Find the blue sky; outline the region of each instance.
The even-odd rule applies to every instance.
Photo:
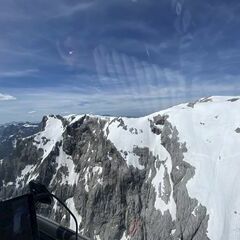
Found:
[[[179,103],[193,100],[201,97],[213,95],[240,95],[240,83],[239,79],[240,69],[240,20],[239,16],[240,5],[238,1],[206,0],[186,1],[180,0],[35,0],[0,0],[1,7],[0,16],[1,35],[0,40],[0,123],[25,120],[34,121],[40,120],[43,115],[52,113],[66,115],[72,113],[85,113],[132,116],[141,116],[167,107]]]

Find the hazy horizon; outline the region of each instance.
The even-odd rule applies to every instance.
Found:
[[[220,95],[240,95],[240,83],[239,79],[240,71],[239,35],[240,19],[238,15],[240,5],[235,1],[227,2],[223,0],[217,1],[199,1],[165,0],[161,1],[153,0],[82,0],[78,1],[52,0],[22,1],[12,0],[6,1],[0,0],[1,6],[0,23],[2,27],[0,45],[0,123],[15,121],[36,121],[46,114],[92,113],[102,115],[142,116],[183,102],[193,101],[205,96]]]

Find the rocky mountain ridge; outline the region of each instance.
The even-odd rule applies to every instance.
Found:
[[[27,183],[32,179],[36,179],[44,184],[65,202],[78,218],[81,233],[93,239],[115,240],[119,239],[154,240],[159,239],[163,240],[234,239],[231,229],[230,222],[215,233],[216,224],[216,208],[213,212],[211,203],[215,200],[214,195],[210,195],[209,200],[205,196],[209,190],[207,180],[211,172],[206,172],[202,158],[210,159],[215,172],[219,164],[218,148],[214,144],[218,133],[215,129],[219,124],[219,129],[227,124],[225,118],[234,119],[234,123],[230,122],[226,128],[230,131],[234,137],[234,141],[240,137],[237,132],[237,121],[240,111],[238,98],[228,97],[213,97],[201,99],[194,103],[183,104],[140,118],[107,117],[88,115],[72,115],[63,117],[52,115],[44,117],[40,124],[28,124],[0,126],[0,198],[5,198],[21,194],[27,190]],[[74,229],[74,223],[62,207],[56,203],[50,208],[41,209],[42,214]],[[227,217],[231,220],[233,208]],[[217,199],[219,193],[217,187],[215,194]],[[222,151],[221,159],[227,158]],[[218,208],[223,204],[219,201]],[[206,156],[209,150],[210,158]]]

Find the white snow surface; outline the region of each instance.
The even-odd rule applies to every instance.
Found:
[[[104,131],[110,141],[111,140],[126,160],[127,164],[142,169],[137,157],[132,152],[134,145],[141,147],[147,146],[153,154],[161,156],[163,161],[167,157],[166,166],[169,172],[171,171],[171,159],[168,153],[159,143],[158,136],[153,134],[146,122],[158,114],[163,115],[165,114],[169,116],[168,120],[172,125],[176,127],[179,133],[179,141],[182,143],[186,142],[187,151],[184,155],[184,160],[192,165],[195,169],[195,174],[193,178],[187,182],[187,187],[190,197],[195,198],[203,205],[206,206],[209,216],[208,229],[208,235],[211,240],[235,240],[240,239],[240,193],[240,185],[239,181],[240,165],[240,134],[235,131],[240,125],[240,101],[239,97],[224,96],[215,96],[201,99],[191,107],[187,104],[181,104],[165,110],[157,112],[145,117],[134,119],[122,118],[128,130],[124,130],[119,124],[119,122],[110,120],[109,124]],[[156,199],[155,207],[164,210],[169,209],[174,219],[175,202],[170,202],[166,204],[159,199]],[[152,182],[156,190],[162,181],[164,170],[160,168]],[[136,135],[132,134],[128,131],[130,127],[143,130]],[[126,158],[124,151],[129,153]],[[110,133],[107,135],[107,127]],[[195,215],[194,209],[193,215]]]
[[[39,144],[37,143],[34,144],[39,148],[41,148],[44,150],[44,154],[42,158],[43,161],[48,155],[49,155],[56,143],[60,141],[63,133],[64,128],[63,127],[62,121],[54,116],[53,117],[49,116],[47,121],[46,124],[44,131],[40,132],[41,133],[36,134],[35,139],[34,137],[35,142],[39,142]]]
[[[34,145],[38,148],[43,149],[44,154],[43,154],[41,162],[49,155],[54,148],[57,142],[61,142],[63,139],[62,135],[65,129],[64,128],[61,120],[54,116],[48,116],[46,123],[45,129],[42,131],[34,135]],[[79,175],[75,171],[75,166],[73,162],[72,157],[66,154],[63,150],[62,145],[59,149],[59,156],[57,156],[56,161],[57,164],[55,176],[53,176],[52,181],[53,181],[58,171],[60,167],[64,166],[67,167],[68,174],[62,174],[62,180],[60,184],[67,184],[72,185],[77,182]],[[39,165],[28,165],[22,170],[21,175],[17,178],[16,182],[18,187],[20,182],[23,180],[25,175],[28,173],[30,173],[27,182],[38,177],[37,167],[42,163],[37,164]]]
[[[61,184],[66,184],[73,185],[78,182],[76,181],[78,180],[79,174],[77,174],[75,170],[75,166],[73,162],[72,157],[64,152],[62,146],[60,148],[59,155],[56,159],[57,166],[56,171],[56,172],[55,176],[54,175],[52,179],[53,181],[55,177],[59,169],[63,166],[67,168],[68,172],[65,176],[65,174],[62,174],[62,179]],[[61,139],[62,141],[62,138]]]
[[[240,239],[240,184],[239,180],[240,166],[240,134],[235,131],[240,125],[240,100],[234,101],[228,101],[231,97],[211,97],[209,101],[196,103],[192,109],[186,104],[182,104],[160,112],[160,114],[165,114],[169,115],[169,121],[175,126],[179,132],[180,142],[186,142],[186,146],[188,150],[184,155],[184,160],[195,167],[195,176],[188,182],[187,187],[190,197],[195,198],[203,205],[206,206],[209,215],[208,230],[208,235],[211,240],[235,240]],[[156,113],[151,115],[153,117]]]
[[[57,142],[59,142],[63,141],[63,137],[62,135],[65,129],[64,128],[61,120],[54,116],[48,116],[48,118],[44,131],[41,132],[37,134],[34,138],[35,142],[40,142],[35,144],[38,148],[42,148],[44,152],[44,154],[42,158],[42,161],[48,156],[55,146]],[[62,174],[62,179],[61,184],[67,184],[72,185],[76,183],[78,179],[79,175],[75,172],[75,166],[74,164],[71,156],[66,154],[63,150],[62,144],[59,150],[59,156],[57,156],[56,161],[57,164],[56,173],[52,180],[53,181],[60,167],[65,166],[63,167],[67,167],[68,173],[69,174]]]
[[[28,128],[32,128],[30,127],[35,128],[39,126],[35,124],[34,124],[24,124],[23,127]]]
[[[31,174],[35,168],[35,166],[31,164],[32,165],[26,165],[25,167],[21,172],[20,177],[19,175],[16,179],[16,186],[18,189],[22,180],[23,182],[24,177],[28,174],[31,175]]]
[[[69,208],[76,218],[78,222],[78,226],[81,223],[82,219],[81,215],[80,215],[75,207],[75,205],[73,197],[68,199],[67,198],[66,203],[67,207]],[[75,222],[72,216],[70,216],[70,224],[69,228],[73,230],[74,232],[76,229],[76,227]]]
[[[121,239],[122,240],[130,240],[130,235],[129,237],[126,233],[126,231],[125,231]]]
[[[64,130],[63,126],[62,121],[54,116],[48,116],[47,122],[44,130],[34,135],[34,144],[38,149],[41,148],[43,149],[44,154],[43,154],[41,162],[48,156],[53,149],[56,143],[60,141],[62,137],[62,134]],[[36,179],[38,176],[37,167],[42,163],[40,163],[36,165],[28,165],[22,170],[21,174],[16,180],[16,186],[18,187],[20,182],[24,179],[24,177],[28,172],[29,174],[29,178],[28,176],[27,182],[28,182],[33,179]]]

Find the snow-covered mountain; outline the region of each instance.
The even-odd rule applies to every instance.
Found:
[[[0,127],[0,199],[21,194],[26,191],[27,183],[32,179],[37,179],[43,183],[66,203],[78,218],[81,232],[94,239],[111,240],[119,239],[184,240],[233,240],[240,239],[240,185],[238,180],[240,172],[240,119],[240,98],[232,97],[211,97],[201,99],[194,103],[186,103],[140,118],[108,117],[87,115],[53,116],[45,116],[39,125],[24,124],[6,125]],[[74,228],[74,223],[64,209],[56,203],[50,208],[44,209],[44,214],[67,226]]]

